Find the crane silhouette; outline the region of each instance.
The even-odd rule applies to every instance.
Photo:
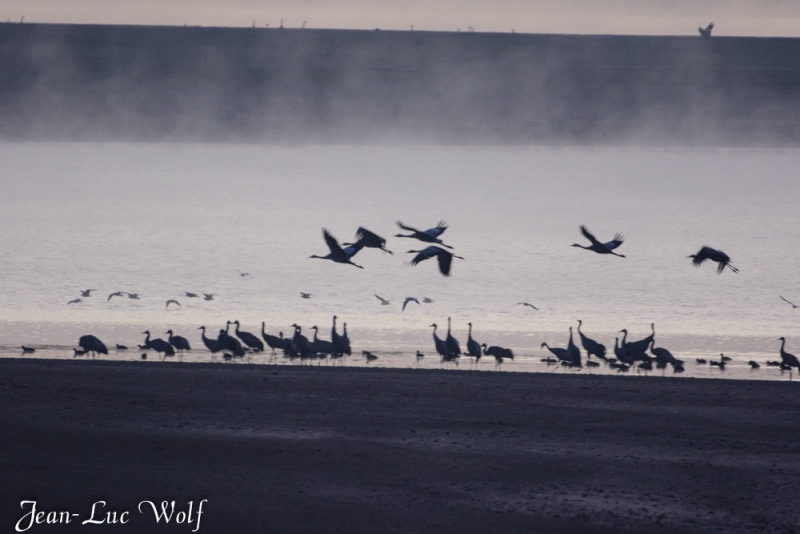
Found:
[[[221,345],[218,340],[206,337],[206,327],[204,326],[197,328],[202,331],[201,334],[201,338],[204,344],[209,351],[213,354],[222,350],[223,349]]]
[[[418,300],[416,298],[412,297],[407,297],[404,302],[402,306],[402,310],[400,311],[404,311],[406,307],[406,305],[410,302],[415,302],[419,305],[420,304]]]
[[[656,359],[657,362],[663,364],[671,364],[675,368],[682,367],[684,362],[681,360],[675,358],[668,349],[660,347],[655,347],[654,339],[651,343],[650,351]]]
[[[199,298],[199,296],[195,293],[189,292],[185,292],[184,295],[185,296],[189,298]]]
[[[376,294],[375,293],[375,297],[381,302],[381,305],[388,305],[390,304],[390,300],[388,300],[384,299]]]
[[[87,289],[85,290],[81,290],[80,292],[82,297],[91,297],[91,293],[92,291],[96,291],[96,289]]]
[[[84,335],[79,338],[78,345],[83,349],[83,353],[90,352],[94,355],[97,354],[103,354],[107,355],[108,351],[104,343],[96,337],[92,335]]]
[[[212,301],[214,296],[217,294],[205,294],[204,292],[204,300],[207,301]]]
[[[619,338],[615,338],[615,342],[614,351],[616,357],[618,361],[628,365],[632,365],[635,360],[628,352],[624,347],[624,337],[623,340],[623,345],[619,345]]]
[[[68,301],[68,305],[77,303],[81,303],[82,301],[82,299],[81,298],[78,298]]]
[[[188,341],[185,337],[173,335],[173,331],[170,329],[165,333],[169,335],[168,340],[169,344],[173,346],[179,353],[185,350],[192,350]]]
[[[234,357],[242,357],[245,353],[244,348],[239,340],[230,335],[228,332],[231,322],[227,320],[225,329],[220,329],[220,331],[217,340],[224,351],[229,351]]]
[[[350,354],[346,352],[348,348],[347,344],[342,336],[336,332],[336,324],[337,316],[333,315],[333,322],[331,332],[331,339],[336,349],[336,353],[341,354]]]
[[[533,304],[526,302],[519,302],[514,305],[521,305],[525,306],[530,307],[534,310],[535,310],[539,311],[540,310],[533,305]]]
[[[263,342],[256,336],[251,333],[243,331],[240,331],[240,324],[238,320],[231,323],[236,325],[235,334],[242,342],[255,352],[263,352],[264,348]]]
[[[445,221],[440,221],[436,227],[428,229],[424,231],[420,231],[412,227],[404,225],[402,222],[398,221],[395,223],[402,229],[413,233],[410,235],[397,234],[393,237],[412,238],[428,243],[434,243],[439,244],[447,248],[453,248],[448,245],[444,244],[438,236],[442,235],[448,228]]]
[[[421,262],[434,257],[437,257],[439,269],[441,274],[446,277],[450,276],[451,265],[453,257],[455,257],[463,260],[464,258],[456,255],[441,248],[436,246],[430,246],[422,250],[410,250],[406,253],[418,253],[410,262],[410,266],[414,266]]]
[[[347,332],[347,324],[345,321],[343,324],[343,330],[340,340],[341,338],[342,345],[344,349],[344,353],[351,356],[351,350],[350,341]]]
[[[324,227],[322,230],[322,236],[324,237],[330,251],[327,256],[317,256],[316,254],[312,254],[309,258],[318,258],[322,260],[330,260],[337,263],[346,263],[352,265],[354,265],[360,269],[363,269],[363,267],[352,262],[351,258],[362,248],[354,244],[343,249],[336,240]]]
[[[393,252],[385,248],[386,240],[374,233],[362,227],[358,227],[356,234],[357,241],[354,243],[342,243],[346,246],[356,246],[359,248],[376,248],[393,255]]]
[[[151,349],[163,354],[164,357],[169,356],[174,356],[175,352],[174,348],[167,342],[162,339],[158,338],[150,340],[150,331],[148,330],[141,334],[146,334],[146,338],[143,347],[146,349]]]
[[[487,349],[487,344],[485,343],[480,346],[483,348],[483,354],[487,356],[493,356],[496,361],[496,367],[502,365],[504,359],[514,359],[513,352],[509,349],[497,346],[489,346]]]
[[[450,359],[451,357],[447,347],[446,343],[438,337],[436,333],[437,325],[434,323],[429,326],[433,327],[433,337],[436,351],[442,358],[446,359]]]
[[[594,235],[583,225],[581,225],[580,229],[583,235],[591,242],[591,246],[584,246],[576,243],[570,246],[582,248],[600,254],[610,254],[624,258],[626,256],[613,252],[613,250],[619,247],[624,241],[624,237],[619,233],[616,234],[613,240],[605,243],[602,243],[596,239]]]
[[[323,236],[330,251],[328,255],[324,256],[311,255],[309,258],[328,259],[337,263],[348,264],[353,265],[363,270],[363,267],[352,262],[351,259],[362,247],[355,244],[348,246],[344,249],[339,245],[337,240],[325,229],[323,229]]]
[[[780,355],[782,360],[782,364],[789,367],[790,369],[793,367],[797,367],[800,372],[800,362],[797,357],[792,354],[788,353],[784,350],[786,341],[785,336],[778,339],[782,341],[780,351]]]
[[[708,24],[706,28],[698,27],[698,29],[699,33],[702,38],[709,38],[711,35],[712,30],[714,27],[714,23],[712,22]]]
[[[798,307],[798,306],[784,298],[785,297],[780,296],[780,298],[791,305],[793,309],[799,308]]]
[[[313,340],[311,343],[311,351],[315,353],[322,354],[332,354],[336,352],[334,344],[330,341],[324,340],[318,338],[318,328],[316,325],[311,327],[315,332]]]
[[[448,350],[453,356],[457,357],[461,355],[460,345],[456,338],[453,337],[451,333],[451,319],[452,318],[448,317],[448,329],[446,338],[445,342]]]
[[[635,359],[642,359],[637,357],[645,353],[652,342],[653,342],[655,333],[654,327],[654,323],[651,323],[651,327],[652,331],[651,335],[641,340],[633,342],[626,342],[626,340],[628,333],[626,329],[619,331],[625,334],[622,340],[622,347]]]
[[[170,299],[166,301],[166,308],[168,308],[170,304],[174,303],[180,307],[181,307],[181,305],[177,300],[173,299]]]
[[[283,349],[283,341],[280,337],[265,333],[265,322],[262,322],[261,334],[263,339],[272,350],[273,355],[277,349]]]
[[[581,367],[581,354],[579,348],[574,344],[573,339],[572,327],[570,325],[569,330],[569,338],[567,348],[568,355],[572,364],[577,367]]]
[[[481,349],[481,345],[474,340],[471,335],[473,325],[469,321],[468,339],[466,344],[467,352],[464,354],[467,356],[475,357],[477,362],[480,358],[482,354]]]
[[[587,359],[593,355],[602,360],[606,360],[606,350],[605,346],[587,337],[581,332],[582,320],[578,320],[578,325],[577,330],[583,347],[587,352]]]
[[[301,333],[302,328],[296,324],[290,325],[295,328],[295,331],[292,339],[297,350],[301,355],[307,355],[311,350],[309,340],[304,336]]]
[[[545,342],[543,342],[540,347],[540,349],[546,348],[560,361],[566,361],[571,363],[571,357],[567,350],[568,349],[557,347],[551,347]]]
[[[117,296],[121,297],[125,295],[125,292],[118,291],[118,292],[111,293],[108,297],[107,302],[111,300],[111,298]]]
[[[693,259],[692,264],[698,268],[705,260],[710,260],[718,263],[717,274],[721,274],[727,265],[734,273],[739,273],[738,269],[732,266],[730,257],[723,252],[704,245],[697,254],[687,256]]]

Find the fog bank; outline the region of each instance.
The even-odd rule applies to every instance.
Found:
[[[421,143],[502,145],[571,144],[773,146],[797,146],[800,137],[800,39],[773,38],[612,36],[374,31],[33,24],[0,24],[0,140],[185,141],[278,143]]]

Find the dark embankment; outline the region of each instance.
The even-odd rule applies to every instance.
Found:
[[[796,383],[758,382],[665,378],[341,368],[0,359],[0,525],[8,533],[21,516],[20,500],[37,500],[38,510],[79,513],[70,525],[36,525],[27,532],[190,532],[195,525],[156,526],[151,513],[139,515],[137,502],[173,500],[184,510],[188,502],[208,499],[199,532],[361,533],[408,532],[474,533],[795,532],[800,520],[800,426],[796,421],[800,406]],[[127,526],[80,525],[98,500],[106,501],[106,511],[131,511]]]
[[[420,32],[25,24],[0,24],[0,140],[230,141],[296,143],[376,143],[387,142],[499,144],[636,144],[796,146],[800,143],[800,39],[545,35]]]

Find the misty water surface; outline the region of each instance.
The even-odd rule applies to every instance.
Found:
[[[19,344],[58,346],[42,353],[66,357],[80,335],[93,331],[109,344],[142,342],[139,332],[148,327],[157,337],[171,327],[201,349],[197,327],[204,323],[212,333],[237,318],[248,331],[291,332],[290,324],[318,325],[327,339],[333,313],[346,323],[356,351],[368,349],[406,363],[417,348],[428,354],[427,365],[435,365],[430,323],[445,328],[450,315],[454,332],[464,346],[468,321],[478,341],[511,347],[521,357],[504,368],[516,371],[546,355],[539,344],[566,345],[569,327],[583,319],[585,332],[612,349],[616,331],[627,327],[633,340],[648,336],[651,321],[656,324],[657,342],[688,362],[687,371],[695,372],[693,358],[731,354],[737,361],[778,359],[779,336],[788,337],[787,351],[800,353],[799,314],[778,295],[800,304],[798,215],[800,152],[787,150],[528,149],[299,147],[295,148],[225,145],[0,144],[4,170],[0,190],[2,273],[0,284],[3,355],[16,355]],[[425,247],[418,241],[395,238],[397,220],[424,230],[445,219],[450,227],[442,237],[465,261],[455,260],[451,278],[440,276],[432,260],[411,268],[406,251]],[[386,237],[393,255],[365,248],[354,259],[364,270],[307,257],[328,254],[320,230],[327,227],[341,242],[352,240],[359,225]],[[695,269],[687,258],[704,244],[726,251],[741,272],[716,275],[714,263]],[[569,245],[589,243],[578,232],[583,223],[603,241],[623,232],[627,241],[617,250],[627,258],[600,256]],[[406,296],[430,297],[435,303],[399,309]],[[186,298],[184,291],[216,294],[212,302]],[[99,290],[79,304],[66,305],[87,287]],[[139,292],[142,299],[106,298],[113,291]],[[179,299],[181,309],[164,309],[168,298]],[[381,307],[374,293],[393,301]],[[528,300],[542,311],[514,304]],[[311,300],[300,299],[300,291],[313,293]]]

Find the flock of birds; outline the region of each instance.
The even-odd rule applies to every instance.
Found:
[[[435,227],[422,231],[397,221],[397,227],[412,233],[409,235],[397,234],[393,237],[415,239],[431,245],[421,250],[410,250],[406,253],[414,253],[417,255],[409,262],[412,267],[423,261],[433,258],[437,258],[440,273],[444,276],[450,276],[451,267],[453,258],[465,259],[441,247],[452,249],[452,247],[443,243],[440,237],[448,228],[447,224],[442,220]],[[364,248],[376,248],[393,255],[391,250],[386,249],[386,240],[378,235],[360,226],[356,232],[356,242],[339,244],[327,229],[323,229],[323,237],[330,251],[326,256],[311,255],[310,258],[327,259],[337,263],[348,264],[363,269],[363,267],[354,263],[351,259]]]
[[[140,300],[141,296],[137,293],[132,293],[121,291],[110,293],[106,302],[108,302],[114,297],[127,297],[129,299]],[[67,302],[68,305],[75,304],[83,302],[83,298],[92,297],[91,292],[98,290],[96,289],[86,289],[80,291],[82,298],[77,298]],[[169,308],[170,304],[174,304],[181,308],[180,302],[176,299],[168,299],[166,302],[166,308]],[[205,301],[212,301],[216,294],[210,293],[204,293],[202,299]],[[200,298],[200,295],[192,292],[184,292],[184,296],[190,298]],[[246,276],[250,273],[241,273],[240,271],[241,276]]]
[[[581,332],[582,321],[578,320],[577,330],[586,358],[584,362],[581,351],[574,342],[571,325],[566,347],[554,347],[543,341],[539,349],[547,349],[554,357],[541,358],[542,362],[573,368],[594,367],[601,365],[593,357],[622,373],[634,367],[641,370],[663,369],[670,365],[676,373],[684,371],[684,362],[674,357],[668,349],[655,346],[655,326],[651,324],[652,333],[644,339],[628,342],[628,330],[621,329],[622,338],[615,338],[613,357],[607,354],[606,347]],[[279,350],[289,357],[329,356],[334,358],[352,354],[344,322],[342,335],[336,331],[337,316],[333,316],[330,341],[319,338],[319,328],[315,325],[313,341],[303,335],[301,326],[293,324],[294,331],[290,337],[284,337],[282,332],[277,336],[266,333],[263,322],[260,336],[241,330],[239,321],[228,321],[215,338],[207,338],[205,325],[200,327],[202,342],[213,355],[221,351],[225,359],[241,357],[249,352],[262,353],[267,345],[274,354]],[[452,334],[450,317],[445,340],[438,337],[436,323],[432,324],[434,348],[443,361],[455,361],[462,356],[474,358],[476,363],[483,356],[494,357],[499,367],[504,360],[515,358],[511,349],[475,341],[472,336],[472,322],[468,323],[468,337],[463,353],[459,342]],[[452,247],[440,239],[449,226],[442,220],[435,227],[422,231],[397,221],[397,226],[410,234],[397,234],[393,237],[414,239],[431,245],[421,250],[408,250],[417,255],[409,262],[412,266],[436,256],[440,273],[444,276],[450,276],[453,258],[465,259],[449,251]],[[324,256],[312,255],[311,258],[325,259],[363,269],[352,260],[364,248],[375,248],[393,255],[386,247],[386,239],[371,231],[359,226],[354,243],[340,243],[325,228],[321,232],[330,252]],[[167,330],[168,339],[151,339],[149,330],[142,333],[147,336],[139,348],[154,350],[166,357],[192,349],[187,339]],[[588,245],[576,243],[572,245],[598,254],[626,258],[616,250],[624,243],[624,236],[618,232],[611,241],[601,242],[582,224],[580,232],[589,241]],[[738,269],[732,265],[730,256],[721,251],[704,245],[697,253],[688,256],[694,266],[701,266],[706,260],[717,263],[717,273],[721,274],[726,268],[737,274]],[[80,338],[75,354],[95,353],[108,354],[106,346],[94,336],[88,335]],[[800,364],[795,356],[785,351],[785,338],[781,337],[781,361],[766,362],[785,370],[800,369]],[[114,297],[140,299],[139,294],[117,291],[108,296],[107,303]],[[719,361],[711,360],[710,365],[723,368],[730,359],[721,354]],[[406,297],[402,304],[402,312],[411,302],[421,305],[417,297]],[[381,305],[390,305],[392,301],[375,294]],[[368,362],[378,357],[368,351],[362,351]],[[81,297],[88,298],[95,289],[81,290]],[[168,309],[171,304],[181,306],[177,299],[170,299],[165,302]],[[197,293],[184,292],[186,298],[201,298]],[[529,301],[516,303],[538,311]],[[213,300],[214,294],[202,294],[205,301]],[[795,308],[799,307],[781,295],[781,299]],[[300,292],[300,297],[310,299],[311,293]],[[423,296],[422,303],[433,303],[432,299]],[[750,360],[751,368],[756,369],[760,365]],[[22,347],[24,352],[34,352],[34,348]],[[425,355],[417,350],[416,357],[421,359]],[[251,273],[237,271],[243,278]],[[703,359],[697,359],[698,364],[710,363]],[[117,350],[126,350],[125,346],[117,345]],[[82,302],[77,298],[67,304]],[[229,332],[232,325],[236,327],[234,332]]]

